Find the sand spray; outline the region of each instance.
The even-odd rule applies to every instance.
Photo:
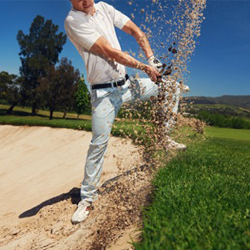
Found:
[[[93,239],[87,249],[105,249],[118,239],[122,233],[118,233],[134,225],[141,226],[141,207],[148,204],[150,195],[152,177],[157,169],[166,165],[173,154],[168,146],[168,139],[172,132],[165,128],[167,122],[171,123],[175,136],[180,140],[184,137],[182,128],[188,126],[193,131],[202,134],[203,132],[204,123],[194,118],[187,118],[182,115],[187,105],[185,99],[180,97],[180,107],[177,115],[172,110],[176,100],[173,97],[177,88],[176,85],[178,83],[181,90],[188,81],[188,64],[197,44],[197,39],[201,33],[201,24],[204,19],[203,12],[206,6],[206,0],[178,0],[174,1],[164,0],[159,0],[145,1],[143,8],[140,1],[132,0],[127,3],[133,8],[133,13],[131,13],[131,19],[135,19],[138,15],[142,18],[140,28],[145,32],[156,57],[163,63],[162,78],[158,83],[159,93],[158,97],[146,102],[137,101],[132,104],[125,104],[120,113],[119,122],[113,125],[119,129],[121,135],[128,138],[133,138],[134,142],[140,146],[144,160],[144,164],[140,165],[129,171],[125,166],[120,166],[120,178],[101,187],[98,201],[94,203],[94,209],[91,216],[98,216],[98,220],[94,225],[92,229],[93,233],[92,235]],[[133,56],[145,60],[141,50],[137,53],[133,51],[128,51]],[[136,77],[141,77],[137,72]],[[127,125],[121,125],[123,121]],[[167,97],[165,94],[167,90]]]

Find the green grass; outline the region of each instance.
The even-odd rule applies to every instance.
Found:
[[[91,131],[91,115],[81,115],[79,121],[77,118],[77,114],[73,113],[68,113],[66,119],[62,119],[63,113],[61,112],[55,112],[54,118],[51,121],[49,118],[49,111],[41,110],[34,116],[31,115],[31,109],[29,108],[15,107],[13,114],[11,115],[5,114],[9,106],[0,104],[0,124],[5,125],[17,125],[40,126],[47,126],[57,128],[66,128],[82,130]],[[128,136],[133,140],[140,139],[144,144],[147,140],[145,129],[141,125],[143,124],[136,121],[123,120],[119,119],[122,121],[115,121],[112,131],[112,135],[125,137]]]
[[[250,249],[250,162],[250,131],[224,128],[206,127],[205,132],[208,138],[204,141],[199,135],[195,134],[188,128],[183,128],[183,133],[192,139],[191,145],[187,151],[178,155],[170,161],[166,167],[161,169],[154,178],[153,203],[145,210],[144,217],[143,241],[136,244],[136,250],[147,249],[216,249]],[[38,116],[31,116],[30,109],[18,107],[15,108],[14,115],[5,115],[8,106],[0,104],[0,124],[60,127],[76,129],[91,130],[90,116],[80,116],[81,120],[76,120],[76,114],[72,113],[67,115],[68,119],[62,119],[62,112],[55,112],[55,119],[49,120],[49,111],[39,111]],[[111,134],[119,136],[129,135],[133,140],[138,136],[145,139],[145,130],[139,125],[131,121],[116,122]]]
[[[154,181],[153,202],[146,210],[144,214],[144,226],[142,234],[143,238],[142,242],[136,244],[136,250],[147,249],[147,250],[176,249],[230,249],[234,250],[239,249],[250,249],[250,142],[246,140],[243,141],[226,139],[211,138],[202,143],[193,145],[185,152],[172,159],[165,168],[162,168],[156,175]]]
[[[50,120],[49,119],[49,112],[47,111],[39,111],[37,115],[33,116],[31,115],[31,111],[26,108],[17,107],[15,110],[13,115],[7,115],[6,112],[8,106],[4,105],[0,105],[0,124],[4,125],[9,124],[14,125],[18,125],[41,126],[45,126],[61,128],[67,128],[76,129],[91,130],[91,121],[88,116],[87,119],[82,119],[78,120],[76,119],[76,115],[77,114],[72,114],[68,116],[71,117],[73,115],[75,115],[75,118],[70,118],[65,119],[59,118],[62,113],[58,112],[54,119]]]
[[[25,107],[15,106],[14,110],[12,115],[19,116],[31,116],[31,107]],[[37,114],[35,117],[38,119],[45,117],[49,118],[49,110],[38,110]],[[8,116],[6,113],[10,106],[8,105],[0,104],[0,116]],[[77,114],[74,112],[68,112],[66,117],[70,119],[77,119]],[[53,114],[53,118],[62,118],[63,116],[63,112],[55,111]],[[91,115],[90,115],[83,114],[79,116],[79,119],[91,120]]]
[[[205,130],[206,135],[212,137],[220,138],[224,138],[240,140],[250,140],[250,130],[240,129],[223,128],[213,127],[206,127]]]
[[[31,116],[31,108],[15,106],[14,110],[12,115],[5,114],[9,107],[9,105],[0,104],[0,124],[4,125],[8,124],[15,125],[41,126],[46,126],[60,128],[65,128],[85,130],[90,131],[91,129],[91,115],[80,115],[78,121],[77,114],[73,113],[68,113],[66,119],[62,119],[64,113],[60,112],[54,112],[54,117],[51,121],[49,118],[49,111],[45,110],[39,110],[36,116]]]

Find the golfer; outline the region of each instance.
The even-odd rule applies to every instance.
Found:
[[[92,124],[92,137],[87,156],[85,167],[85,173],[81,188],[81,200],[72,218],[72,223],[78,223],[84,221],[87,217],[91,208],[91,203],[97,199],[97,192],[103,167],[104,155],[106,151],[113,123],[118,112],[123,103],[130,102],[138,99],[143,100],[149,100],[149,98],[158,94],[157,78],[162,77],[158,71],[163,67],[160,61],[154,56],[147,38],[143,32],[125,15],[110,5],[104,2],[94,3],[94,0],[71,0],[72,8],[69,12],[65,20],[65,29],[68,37],[74,45],[84,60],[87,73],[87,79],[91,86]],[[144,52],[149,65],[144,64],[122,51],[114,28],[116,27],[133,36]],[[139,79],[126,75],[126,67],[135,68],[145,72],[150,78]],[[176,85],[176,90],[173,96],[173,111],[176,115],[178,107],[180,90],[178,82]],[[185,148],[185,145],[177,143],[170,139],[169,144],[178,149]],[[167,128],[171,124],[165,124]]]

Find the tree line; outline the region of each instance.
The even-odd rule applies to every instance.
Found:
[[[245,119],[241,117],[226,116],[226,115],[210,113],[208,111],[204,111],[204,110],[199,112],[197,118],[204,121],[208,124],[212,126],[223,127],[227,128],[244,129],[250,129],[250,120]]]
[[[20,48],[20,53],[21,67],[19,68],[20,76],[14,75],[4,71],[0,72],[0,100],[5,101],[11,105],[7,113],[11,114],[15,105],[32,106],[32,115],[35,115],[40,108],[49,108],[50,112],[50,119],[52,119],[54,110],[63,110],[64,113],[63,118],[65,118],[68,111],[74,110],[78,115],[90,111],[90,103],[88,90],[83,78],[80,74],[79,70],[74,68],[71,61],[64,57],[59,62],[59,56],[66,41],[66,35],[62,32],[58,33],[59,27],[53,24],[51,20],[46,20],[41,16],[36,16],[30,27],[29,34],[24,34],[22,30],[18,31],[17,38]]]

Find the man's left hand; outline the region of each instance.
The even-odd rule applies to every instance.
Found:
[[[143,70],[146,74],[147,72],[147,74],[153,82],[157,83],[157,82],[161,76],[161,75],[154,67],[144,64],[143,65],[142,71]]]

